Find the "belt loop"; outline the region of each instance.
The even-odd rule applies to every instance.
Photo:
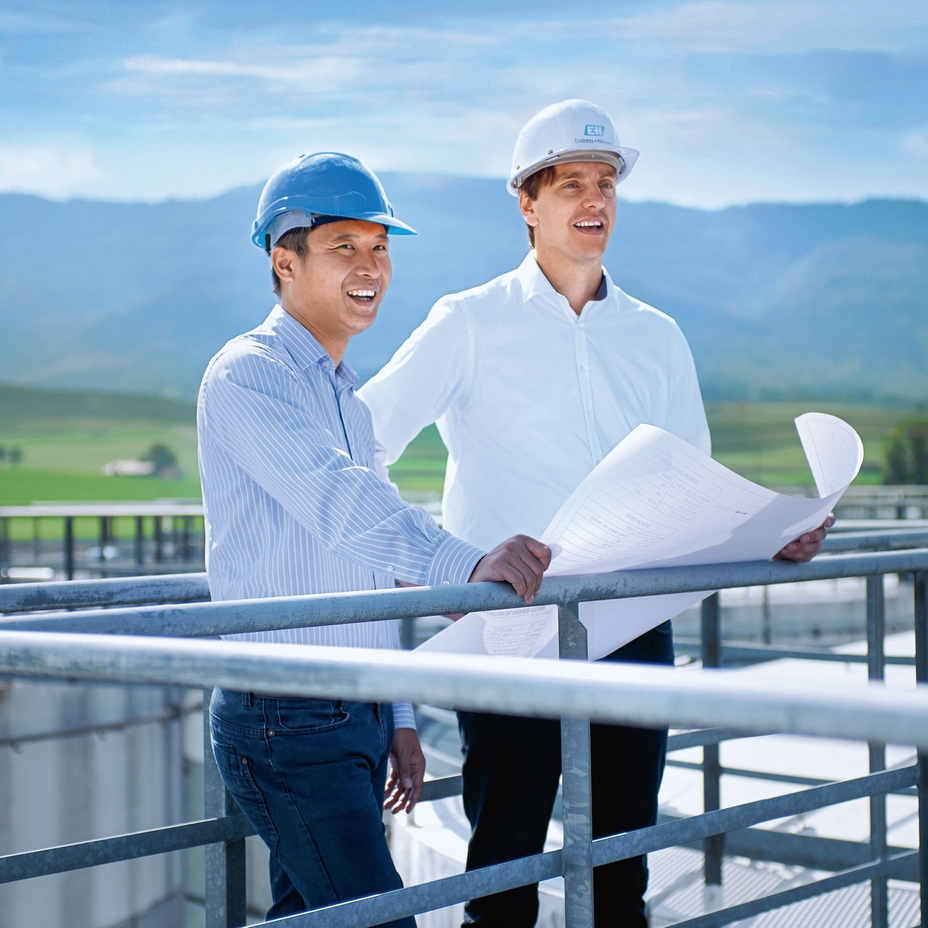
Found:
[[[379,722],[381,717],[380,714],[380,703],[374,702],[372,706],[376,720]]]
[[[242,692],[242,706],[245,708],[251,708],[253,703],[253,697],[255,695],[251,692]]]

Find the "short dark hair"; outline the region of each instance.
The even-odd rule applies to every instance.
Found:
[[[556,175],[556,165],[550,165],[530,175],[522,183],[519,189],[525,192],[529,199],[536,200],[542,187],[548,186],[553,183]],[[528,236],[531,246],[534,247],[535,230],[533,226],[526,224]]]
[[[299,227],[290,230],[283,234],[273,247],[283,247],[292,252],[302,260],[308,252],[307,237],[312,228]],[[280,280],[271,263],[272,288],[275,295],[280,296]]]

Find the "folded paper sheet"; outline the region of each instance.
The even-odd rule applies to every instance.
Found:
[[[857,433],[844,421],[824,413],[807,413],[794,421],[819,493],[819,499],[781,495],[746,480],[672,434],[650,425],[638,425],[586,478],[559,510],[542,537],[555,554],[547,576],[597,573],[638,568],[705,564],[768,559],[803,532],[819,527],[858,472],[863,460],[863,446]],[[557,611],[555,605],[466,615],[421,646],[423,650],[544,657],[557,657]],[[709,593],[686,593],[582,604],[580,617],[587,629],[590,659],[599,659],[703,599]]]

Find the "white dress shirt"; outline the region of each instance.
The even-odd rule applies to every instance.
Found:
[[[206,530],[206,564],[212,600],[229,600],[394,588],[396,577],[421,585],[466,582],[483,552],[443,531],[421,508],[410,506],[373,471],[374,443],[369,411],[355,396],[356,374],[344,360],[337,367],[316,339],[278,305],[260,327],[231,341],[211,360],[202,382],[198,406],[199,458]],[[238,640],[393,649],[400,646],[396,619],[377,622],[255,632],[232,636]],[[411,705],[394,704],[395,727],[415,728]]]
[[[387,464],[394,462],[422,428],[435,421],[449,453],[443,502],[444,528],[484,550],[519,532],[539,538],[558,509],[600,460],[640,423],[664,428],[709,454],[710,438],[690,348],[673,319],[620,291],[604,271],[605,295],[586,304],[579,316],[551,285],[530,252],[519,268],[474,289],[442,298],[383,370],[362,387],[358,394],[371,410],[379,456]]]

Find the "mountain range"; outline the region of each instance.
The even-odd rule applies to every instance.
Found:
[[[856,204],[758,204],[708,211],[657,203],[622,201],[605,263],[618,286],[675,317],[691,343],[706,397],[724,399],[811,398],[914,403],[928,401],[928,202],[876,199]],[[248,234],[261,187],[236,189],[214,199],[147,204],[82,201],[55,202],[28,195],[0,194],[0,382],[192,398],[208,358],[229,338],[261,322],[273,304],[266,256],[251,244]],[[363,378],[376,371],[423,318],[436,298],[480,283],[519,264],[529,246],[516,205],[498,180],[435,175],[383,174],[382,179],[399,217],[419,230],[419,237],[393,239],[394,277],[375,326],[352,342],[348,356]]]

